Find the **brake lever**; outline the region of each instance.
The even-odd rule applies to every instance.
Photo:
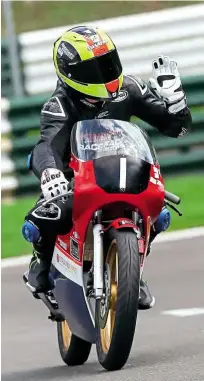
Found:
[[[180,216],[184,215],[173,205],[166,201],[165,200],[165,205],[167,205],[172,209]]]
[[[62,195],[62,194],[56,196],[50,199],[43,202],[41,206],[47,206],[45,205],[49,204],[58,199],[69,196],[71,196],[75,193],[71,190],[66,193]]]

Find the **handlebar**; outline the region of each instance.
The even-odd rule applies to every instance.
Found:
[[[181,200],[179,197],[170,192],[166,191],[165,192],[165,199],[168,201],[173,203],[177,205],[180,204]]]
[[[74,194],[74,192],[72,191],[68,191],[68,192],[62,195],[62,194],[55,196],[54,197],[43,202],[41,206],[47,206],[45,205],[49,204],[58,199],[69,196],[73,196]]]
[[[165,199],[168,201],[173,203],[177,205],[180,204],[181,200],[179,197],[170,192],[166,191],[165,192]],[[62,194],[55,196],[52,198],[43,202],[42,205],[43,206],[45,206],[58,199],[68,196],[73,196],[74,194],[74,192],[72,191],[68,191],[68,192],[62,195]]]

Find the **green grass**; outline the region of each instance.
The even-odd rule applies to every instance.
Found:
[[[178,207],[184,216],[180,217],[172,210],[172,224],[169,230],[175,230],[180,229],[200,226],[204,226],[204,204],[203,200],[204,192],[204,176],[202,173],[201,175],[183,176],[165,179],[165,189],[169,191],[178,195],[181,199],[181,203]]]
[[[15,23],[16,33],[20,33],[35,30],[67,25],[100,19],[150,11],[154,11],[166,8],[189,5],[195,1],[122,1],[118,2],[112,1],[13,1],[12,5]],[[2,35],[5,35],[5,30],[4,17],[2,17]]]
[[[1,235],[2,239],[2,258],[13,256],[17,256],[31,253],[31,245],[25,241],[21,233],[21,228],[24,221],[24,217],[27,212],[31,209],[38,197],[29,197],[27,198],[21,198],[17,199],[14,203],[8,204],[2,204],[2,213],[1,217],[2,227]]]
[[[177,216],[172,210],[172,224],[170,230],[180,229],[199,226],[204,226],[204,202],[203,204],[204,179],[204,175],[193,175],[191,176],[183,176],[171,178],[167,178],[165,181],[165,188],[170,191],[175,193],[182,198],[180,209],[183,213],[182,217]],[[2,257],[17,256],[27,254],[31,252],[31,245],[24,240],[21,234],[21,227],[23,223],[26,212],[31,209],[35,202],[37,197],[20,198],[12,204],[2,204]]]

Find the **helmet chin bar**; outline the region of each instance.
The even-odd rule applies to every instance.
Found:
[[[74,94],[78,94],[78,97],[85,100],[91,104],[97,104],[99,102],[110,102],[116,98],[118,97],[112,97],[108,99],[99,98],[90,96],[78,91],[70,86],[58,75],[58,78],[59,80],[65,87],[66,88]]]
[[[94,103],[92,104],[97,103],[101,101],[102,100],[98,99],[94,98],[96,99],[92,98],[94,99],[88,98],[84,98],[90,103]]]

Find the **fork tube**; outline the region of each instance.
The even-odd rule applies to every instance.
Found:
[[[98,224],[94,225],[93,228],[94,251],[94,288],[96,300],[98,298],[102,298],[103,294],[103,243],[103,235],[101,231],[103,229],[102,225],[98,223]]]
[[[132,219],[135,224],[136,225],[137,225],[139,217],[139,215],[137,211],[135,210],[136,211],[132,211]]]

